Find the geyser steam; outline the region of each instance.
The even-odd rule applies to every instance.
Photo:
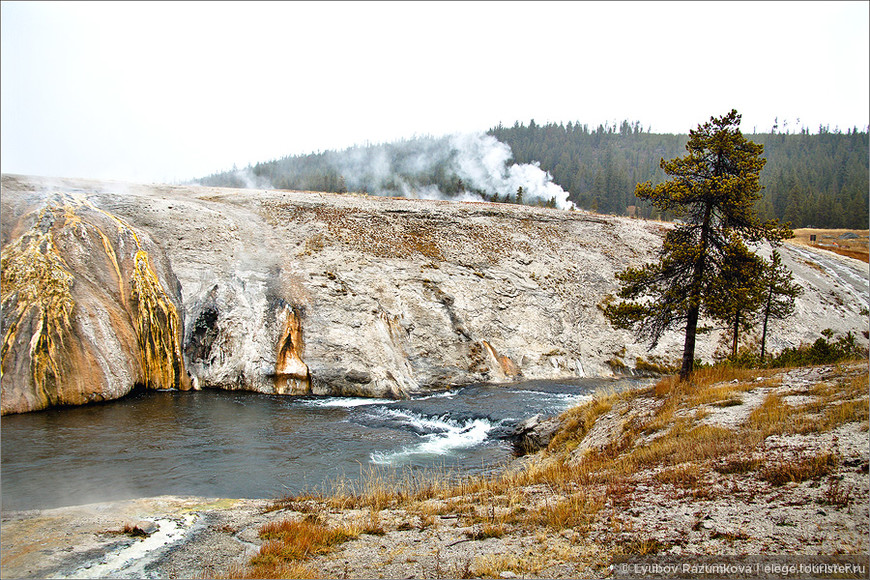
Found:
[[[512,154],[510,147],[489,135],[476,133],[455,135],[448,137],[449,146],[457,153],[453,160],[457,176],[469,183],[473,188],[480,189],[488,193],[495,193],[503,197],[507,195],[514,196],[521,186],[524,200],[546,202],[554,199],[558,209],[574,209],[574,204],[568,200],[568,193],[553,182],[550,174],[540,169],[539,163],[527,164],[509,164]]]
[[[522,200],[526,203],[554,203],[559,209],[574,209],[574,204],[568,200],[568,193],[552,181],[550,174],[542,170],[537,162],[530,164],[511,163],[512,153],[510,147],[486,133],[466,133],[437,138],[424,137],[385,144],[353,147],[340,152],[332,151],[304,156],[290,157],[199,180],[203,185],[230,185],[249,188],[320,189],[325,187],[324,175],[341,184],[339,190],[357,191],[371,194],[432,199],[447,199],[467,201],[481,201],[495,198],[517,201],[517,192],[522,188]]]

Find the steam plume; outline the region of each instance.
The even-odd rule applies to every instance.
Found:
[[[574,205],[568,198],[568,193],[553,181],[549,173],[542,170],[537,162],[529,164],[511,163],[512,155],[510,147],[485,133],[466,133],[437,138],[423,137],[386,144],[353,147],[340,152],[333,151],[312,155],[287,158],[200,180],[203,184],[253,188],[320,189],[326,187],[312,176],[331,175],[349,191],[357,191],[378,195],[470,201],[498,198],[516,200],[517,191],[521,188],[524,203],[554,203],[559,209],[573,209]]]

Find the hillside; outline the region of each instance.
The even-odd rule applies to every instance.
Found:
[[[795,244],[808,246],[825,250],[866,262],[870,262],[870,244],[868,244],[868,236],[870,230],[821,229],[817,228],[802,228],[794,231],[794,238],[790,241]]]
[[[146,185],[3,175],[2,184],[3,312],[3,413],[119,398],[139,384],[155,388],[201,388],[246,389],[265,393],[402,397],[474,382],[505,382],[518,378],[599,377],[670,365],[683,342],[679,331],[668,333],[651,353],[628,332],[615,330],[605,321],[599,304],[616,291],[615,272],[653,260],[667,223],[508,204],[436,201],[275,190],[242,190],[195,186]],[[796,302],[795,317],[770,329],[769,352],[814,341],[825,328],[839,336],[850,333],[867,346],[868,264],[822,250],[786,245],[782,259],[806,291]],[[717,349],[718,330],[700,340],[697,356],[709,362]]]

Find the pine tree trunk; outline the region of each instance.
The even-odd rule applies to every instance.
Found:
[[[687,316],[687,322],[686,326],[684,348],[682,360],[682,365],[679,376],[681,381],[687,381],[692,372],[694,367],[694,354],[699,313],[700,308],[699,305],[690,309]]]
[[[701,304],[701,291],[705,266],[707,246],[712,212],[712,203],[708,202],[702,224],[700,243],[700,253],[694,267],[691,302],[687,314],[686,332],[680,377],[681,381],[687,381],[694,368],[694,355],[698,322]]]
[[[761,340],[761,362],[763,365],[765,353],[765,348],[767,329],[769,315],[772,301],[773,289],[773,284],[771,283],[767,302],[764,313],[763,322],[763,330]]]
[[[739,310],[735,316],[734,326],[733,327],[732,350],[731,354],[732,362],[736,356],[738,347],[739,327],[740,315]]]

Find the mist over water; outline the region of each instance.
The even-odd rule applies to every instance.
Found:
[[[568,382],[532,381],[505,386],[471,386],[409,400],[339,398],[296,398],[227,391],[177,392],[140,392],[117,402],[5,416],[2,421],[2,509],[45,508],[169,494],[215,497],[272,498],[286,494],[328,488],[329,482],[341,478],[354,479],[371,467],[404,469],[455,468],[474,473],[500,466],[512,458],[511,446],[504,438],[519,421],[538,413],[553,414],[584,400],[600,385],[620,386],[609,381],[587,379]]]

